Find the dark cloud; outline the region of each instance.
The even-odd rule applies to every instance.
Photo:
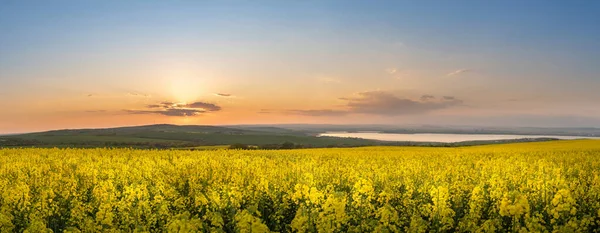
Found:
[[[422,101],[426,101],[430,100],[435,99],[435,96],[431,95],[424,95],[420,97],[421,102]]]
[[[389,116],[402,115],[408,115],[421,114],[462,104],[462,101],[450,96],[446,96],[441,100],[436,101],[434,97],[430,95],[424,95],[418,100],[414,100],[406,98],[400,98],[391,93],[383,91],[369,91],[360,93],[354,97],[341,98],[339,99],[347,101],[345,110],[324,109],[300,110],[287,110],[286,112],[291,114],[317,116],[340,116],[350,114],[368,114]]]
[[[123,110],[127,113],[132,114],[158,114],[168,116],[195,116],[200,115],[204,113],[220,111],[222,108],[216,104],[201,102],[200,101],[188,104],[180,103],[176,103],[168,101],[164,101],[157,104],[146,105],[147,109],[141,110]]]
[[[181,105],[177,105],[177,107],[194,108],[205,109],[203,110],[210,111],[219,111],[222,109],[221,107],[211,103],[199,102],[195,102],[193,103]]]
[[[428,112],[433,110],[445,108],[454,105],[458,104],[458,100],[452,101],[435,102],[429,101],[425,102],[402,98],[397,97],[390,93],[382,91],[369,91],[365,92],[359,93],[359,97],[351,98],[348,103],[349,111],[355,113],[360,113],[382,115],[395,115],[418,114]]]
[[[215,95],[223,97],[230,97],[233,95],[226,93],[215,93]]]
[[[164,110],[126,110],[124,111],[130,114],[158,114],[168,116],[196,116],[206,112],[207,111],[195,109],[168,109]]]
[[[205,111],[219,111],[223,108],[215,104],[203,102],[198,101],[198,102],[191,103],[187,104],[183,103],[177,103],[166,101],[165,101],[158,104],[153,104],[145,106],[148,108],[154,108],[175,109],[183,109],[187,108],[196,109],[201,109]]]
[[[176,103],[170,102],[161,102],[157,104],[154,104],[146,105],[146,108],[162,108],[167,109],[174,108],[178,107]]]
[[[108,111],[105,110],[87,110],[84,112],[91,113],[103,113]]]

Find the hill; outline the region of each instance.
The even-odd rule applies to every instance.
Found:
[[[188,125],[175,125],[162,124],[153,125],[99,129],[69,129],[17,135],[0,136],[0,147],[21,147],[25,146],[48,147],[120,147],[153,148],[193,147],[204,146],[240,144],[259,146],[271,146],[288,142],[300,147],[340,147],[374,145],[378,145],[379,141],[351,138],[321,137],[312,136],[300,131],[270,127],[257,127],[245,129],[216,126]]]
[[[216,126],[198,125],[179,125],[159,124],[155,125],[135,126],[98,129],[68,129],[16,135],[8,135],[0,136],[0,147],[74,147],[79,148],[102,147],[160,148],[197,149],[221,148],[233,145],[234,148],[249,149],[280,149],[303,148],[345,147],[384,145],[391,146],[418,146],[451,147],[493,144],[556,140],[552,138],[542,138],[532,139],[528,138],[505,140],[470,141],[451,143],[402,141],[396,142],[371,140],[357,138],[323,137],[317,135],[330,129],[362,130],[379,129],[373,126],[354,126],[350,128],[346,126],[327,126],[323,125],[301,126],[284,126],[280,127],[263,125]]]
[[[426,133],[473,134],[504,134],[527,135],[571,136],[597,137],[600,136],[600,128],[589,127],[585,128],[567,127],[541,128],[543,127],[504,127],[482,126],[454,126],[432,125],[387,125],[373,124],[351,125],[315,124],[273,124],[269,125],[234,125],[226,127],[241,129],[248,129],[261,127],[266,128],[272,127],[273,128],[285,129],[308,134],[314,135],[327,132],[337,132],[341,131],[348,132],[355,132],[374,131],[382,133],[398,133],[403,134]]]

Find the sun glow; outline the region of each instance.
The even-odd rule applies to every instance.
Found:
[[[174,78],[170,80],[170,89],[171,93],[170,94],[174,97],[176,101],[181,102],[192,102],[196,99],[203,93],[205,92],[203,84],[199,78],[195,78],[188,76],[179,76],[181,77]]]
[[[213,86],[215,80],[212,79],[212,75],[208,74],[206,70],[200,69],[195,65],[183,60],[173,61],[165,62],[160,69],[164,81],[163,84],[168,96],[170,97],[169,101],[180,103],[189,103],[194,102],[211,93],[211,87]]]

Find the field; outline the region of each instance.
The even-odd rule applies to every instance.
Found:
[[[576,140],[449,148],[399,147],[371,147],[336,149],[313,149],[268,151],[216,150],[197,151],[114,149],[0,149],[0,232],[153,232],[397,232],[401,231],[418,232],[599,232],[600,224],[600,141]]]

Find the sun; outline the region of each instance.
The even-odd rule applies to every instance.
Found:
[[[169,101],[176,102],[196,102],[204,96],[209,95],[210,91],[217,80],[214,77],[209,71],[202,69],[191,63],[182,61],[173,61],[166,64],[164,69],[162,69],[162,76],[164,79],[163,88],[171,98]]]
[[[193,102],[197,100],[201,96],[206,93],[206,82],[199,77],[187,76],[180,76],[173,78],[169,81],[170,85],[170,93],[174,99],[178,102]]]

